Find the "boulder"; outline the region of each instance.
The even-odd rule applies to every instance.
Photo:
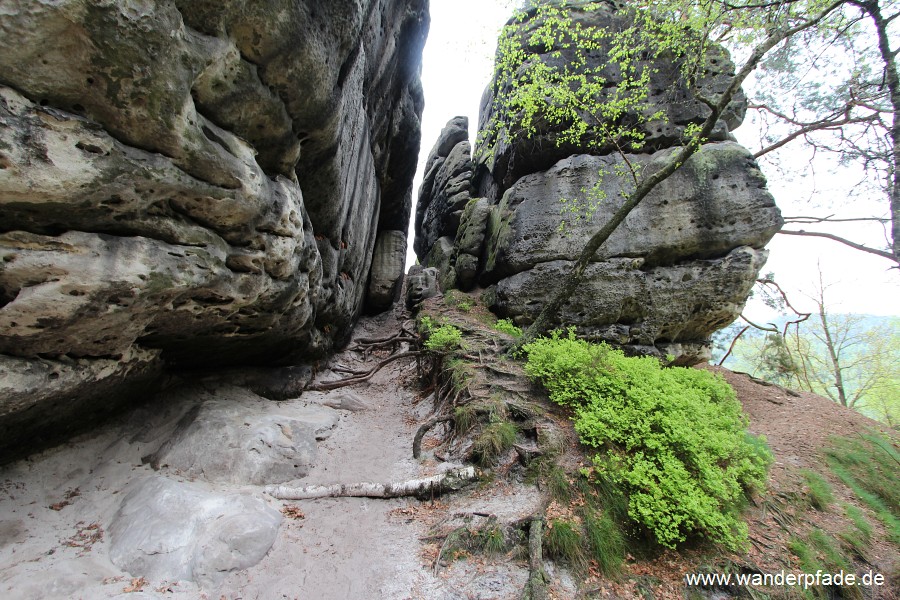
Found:
[[[686,260],[721,257],[740,246],[763,248],[783,224],[780,213],[766,187],[766,181],[748,150],[735,143],[707,143],[677,171],[658,185],[629,215],[597,252],[592,260],[601,261],[614,257],[640,259],[645,270],[658,266],[676,265]],[[497,209],[501,216],[491,233],[487,253],[491,258],[482,275],[482,282],[488,284],[543,263],[560,260],[575,261],[594,232],[600,229],[624,203],[624,197],[634,189],[633,179],[614,175],[624,169],[626,160],[642,173],[653,173],[681,149],[677,146],[651,155],[603,156],[576,155],[562,160],[548,170],[521,178],[505,194]],[[599,196],[587,197],[580,190],[600,190]]]
[[[109,528],[109,556],[113,564],[137,577],[144,577],[152,581],[193,581],[205,588],[215,587],[231,572],[246,569],[260,562],[272,546],[283,516],[260,498],[247,494],[226,494],[210,492],[195,484],[180,482],[161,477],[148,477],[137,484],[125,497]]]
[[[481,143],[475,161],[499,186],[500,194],[523,175],[546,169],[566,156],[587,152],[605,154],[617,151],[614,146],[588,134],[577,140],[559,140],[565,124],[549,115],[537,114],[533,120],[533,132],[514,125],[505,135],[496,128],[497,122],[510,120],[509,109],[497,100],[513,85],[520,85],[520,80],[537,61],[554,70],[568,69],[575,75],[583,75],[589,83],[601,82],[592,102],[599,105],[609,101],[623,79],[616,62],[605,59],[611,47],[612,35],[595,40],[596,48],[590,51],[588,61],[575,61],[575,49],[565,43],[541,48],[519,68],[510,71],[507,77],[496,78],[487,86],[482,100],[479,125]],[[646,151],[652,151],[678,144],[688,124],[701,122],[711,111],[698,97],[713,97],[727,86],[735,68],[724,48],[712,46],[709,50],[711,68],[700,77],[694,91],[685,84],[680,72],[680,62],[671,60],[634,58],[634,73],[648,73],[649,79],[647,100],[623,113],[616,123],[636,124]],[[622,10],[622,5],[614,1],[574,0],[548,0],[540,3],[563,7],[573,27],[592,28],[608,31],[623,31],[633,22]],[[711,137],[715,141],[727,140],[730,132],[741,125],[748,101],[740,91],[727,108]],[[531,52],[536,48],[529,40],[543,21],[532,7],[519,27],[505,29],[501,35],[512,36]]]
[[[579,336],[598,341],[606,341],[638,353],[662,356],[675,355],[677,364],[695,364],[709,358],[708,339],[710,334],[731,323],[741,311],[767,255],[767,251],[741,246],[720,258],[687,260],[678,264],[646,268],[641,259],[611,258],[588,266],[584,282],[562,308],[552,325],[575,325]],[[500,281],[492,293],[491,309],[521,325],[531,324],[572,266],[569,261],[549,261]]]
[[[634,57],[634,72],[648,74],[647,102],[635,104],[601,125],[636,127],[641,143],[627,154],[589,129],[581,136],[562,136],[569,122],[551,109],[524,124],[515,109],[504,104],[507,92],[530,76],[536,66],[583,75],[593,97],[584,100],[600,107],[619,92],[623,78],[616,61],[608,57],[613,32],[623,33],[632,23],[625,6],[612,1],[548,0],[527,5],[523,19],[510,22],[499,44],[523,47],[522,62],[494,76],[483,97],[474,159],[461,141],[447,154],[429,158],[431,168],[420,189],[415,250],[423,264],[439,269],[441,287],[467,290],[481,284],[491,310],[524,326],[531,324],[570,271],[589,239],[610,220],[641,177],[653,173],[680,151],[686,126],[704,121],[711,111],[699,97],[714,97],[729,84],[735,68],[724,48],[709,47],[709,67],[692,88],[685,84],[679,60],[663,55],[652,58]],[[663,356],[674,354],[679,364],[693,364],[706,359],[709,336],[738,317],[766,257],[765,246],[784,223],[751,152],[734,142],[730,132],[741,124],[746,108],[746,98],[738,92],[697,154],[651,191],[594,255],[580,287],[554,318],[554,326],[575,326],[580,336],[614,343],[633,352]],[[573,43],[534,44],[532,36],[543,23],[534,4],[550,5],[563,11],[558,17],[585,31],[597,30],[596,43],[576,62]],[[447,149],[446,132],[434,148]]]
[[[377,312],[382,312],[392,305],[398,295],[405,269],[407,243],[405,231],[381,231],[377,239],[373,255],[370,279],[368,287],[367,306],[370,311]]]
[[[409,270],[407,277],[406,303],[407,307],[412,309],[422,301],[440,294],[441,292],[438,282],[439,271],[435,268],[431,267],[426,268],[419,265],[413,265]]]
[[[428,27],[427,0],[379,0],[104,2],[85,0],[41,3],[12,0],[0,12],[0,314],[0,364],[11,376],[0,405],[0,455],[26,437],[52,435],[91,425],[96,413],[142,396],[124,392],[144,388],[168,367],[201,368],[254,364],[288,364],[317,359],[346,342],[375,280],[378,310],[390,306],[382,286],[394,287],[402,269],[381,247],[374,277],[371,271],[378,238],[396,251],[409,219],[423,99],[419,77],[421,53]],[[59,375],[49,387],[18,387],[46,372]]]

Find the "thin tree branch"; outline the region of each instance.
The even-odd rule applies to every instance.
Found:
[[[821,232],[810,232],[803,230],[797,231],[781,229],[778,234],[800,236],[820,237],[833,240],[858,250],[888,259],[897,264],[897,259],[891,253],[862,245],[832,234]]]

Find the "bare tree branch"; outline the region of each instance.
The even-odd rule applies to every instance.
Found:
[[[839,236],[822,232],[810,232],[803,230],[798,231],[788,230],[780,230],[778,234],[800,236],[820,237],[833,240],[858,250],[888,259],[895,263],[898,261],[893,254],[889,252],[868,247],[848,240]],[[893,268],[900,268],[899,265]]]

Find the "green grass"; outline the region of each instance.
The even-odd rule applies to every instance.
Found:
[[[544,538],[544,547],[551,558],[567,564],[577,572],[584,572],[587,567],[587,558],[578,524],[562,519],[553,519],[548,524]]]
[[[473,452],[482,466],[487,466],[493,463],[505,452],[511,448],[515,442],[517,430],[515,425],[507,421],[497,421],[484,426],[475,440],[473,446]]]
[[[552,498],[560,502],[567,502],[571,500],[573,495],[570,481],[567,473],[560,467],[554,464],[548,471],[546,477],[546,484]]]
[[[856,437],[832,438],[832,447],[825,451],[828,465],[837,477],[854,492],[859,499],[868,506],[884,524],[893,543],[900,548],[900,479],[896,475],[900,467],[900,456],[889,440],[875,433],[870,433]]]
[[[787,547],[799,560],[800,571],[807,573],[815,573],[820,570],[827,573],[854,572],[853,562],[842,552],[840,543],[833,537],[819,528],[815,528],[804,538],[792,537]],[[862,598],[860,590],[855,586],[841,586],[842,598]],[[812,588],[810,591],[814,597],[828,598],[832,597],[832,592],[823,588]]]
[[[503,553],[506,547],[505,537],[501,528],[497,525],[493,525],[482,528],[475,535],[475,543],[484,554],[491,555],[495,555]]]
[[[462,435],[470,431],[478,421],[478,412],[476,406],[472,404],[468,404],[454,408],[454,427],[457,435]]]
[[[590,508],[586,508],[583,512],[585,535],[591,558],[596,561],[600,571],[607,576],[612,576],[619,573],[624,562],[626,547],[625,539],[618,525],[608,512],[598,513]]]
[[[845,542],[849,549],[865,561],[866,555],[865,553],[872,536],[873,530],[872,526],[859,508],[851,505],[844,505],[845,512],[852,525],[851,527],[840,534],[841,539]]]
[[[820,474],[810,470],[804,469],[801,473],[806,483],[808,490],[808,500],[811,506],[816,509],[822,511],[826,510],[834,500],[834,495],[831,485]]]

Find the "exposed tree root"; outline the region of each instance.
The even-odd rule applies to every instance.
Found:
[[[413,457],[416,459],[420,458],[421,454],[421,444],[424,437],[429,430],[438,424],[455,421],[454,417],[450,416],[445,416],[432,419],[421,426],[418,430],[414,438],[413,447]]]
[[[531,520],[529,528],[529,543],[528,541],[530,575],[523,594],[523,600],[547,600],[548,596],[547,586],[549,579],[543,565],[542,542],[542,529],[543,523],[541,518],[536,517]]]
[[[285,500],[298,500],[322,498],[355,497],[385,498],[414,497],[428,499],[445,493],[458,491],[477,479],[478,473],[474,467],[470,466],[429,477],[399,482],[383,483],[365,483],[322,485],[313,485],[297,487],[275,485],[266,487],[265,492],[275,498]]]
[[[369,371],[362,374],[335,381],[324,382],[312,385],[305,389],[312,391],[328,391],[364,382],[368,380],[385,366],[399,359],[411,357],[420,357],[425,353],[418,351],[410,351],[393,355],[381,361]]]

